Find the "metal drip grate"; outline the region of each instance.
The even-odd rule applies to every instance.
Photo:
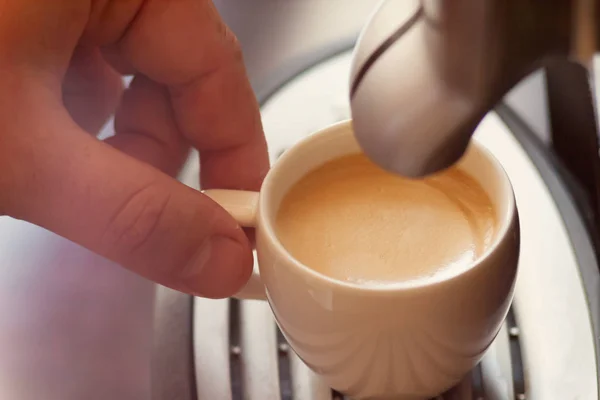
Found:
[[[194,337],[203,338],[202,342],[211,345],[196,348],[195,356],[201,363],[196,362],[197,400],[213,399],[256,400],[347,400],[345,396],[330,389],[304,365],[291,349],[275,323],[268,305],[261,301],[211,300],[197,298],[194,304]],[[482,361],[458,386],[434,400],[525,400],[525,386],[519,342],[519,332],[512,311],[498,336]],[[215,351],[219,349],[226,349],[226,353]],[[221,322],[220,326],[215,325],[214,320]],[[204,324],[198,321],[212,322]]]

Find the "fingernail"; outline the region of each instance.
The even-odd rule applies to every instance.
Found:
[[[228,297],[234,294],[242,287],[249,276],[247,262],[248,250],[240,243],[226,236],[214,236],[202,244],[188,268],[184,277],[186,287],[190,289],[191,293],[197,296],[216,298]]]

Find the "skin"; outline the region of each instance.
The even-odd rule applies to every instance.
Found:
[[[238,43],[219,16],[210,0],[0,0],[0,213],[34,223],[82,245],[157,283],[194,295],[214,298],[231,296],[245,284],[252,270],[251,243],[242,229],[222,208],[200,193],[174,180],[192,146],[200,151],[202,188],[258,189],[270,166],[257,103],[247,77]],[[94,137],[112,112],[116,114],[115,135],[103,142]],[[131,86],[125,91],[120,80],[123,73],[135,75]]]

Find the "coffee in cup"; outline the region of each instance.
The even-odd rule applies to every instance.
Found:
[[[425,277],[444,269],[472,263],[488,249],[495,232],[495,213],[491,200],[481,186],[467,173],[455,166],[435,176],[416,180],[404,178],[380,169],[363,154],[352,154],[330,161],[308,173],[288,191],[279,208],[276,220],[276,231],[279,239],[288,252],[301,263],[331,278],[363,285],[384,285]]]

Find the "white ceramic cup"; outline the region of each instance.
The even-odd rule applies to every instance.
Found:
[[[356,398],[376,398],[423,399],[435,396],[456,384],[474,367],[497,334],[511,303],[516,275],[520,241],[518,215],[511,185],[502,167],[490,153],[474,141],[458,164],[479,183],[491,198],[497,215],[498,229],[492,244],[483,256],[472,264],[445,270],[432,276],[377,288],[332,279],[295,260],[280,243],[275,232],[274,225],[280,202],[289,189],[308,172],[330,160],[361,151],[353,135],[351,121],[346,121],[329,127],[306,138],[284,153],[267,175],[260,193],[223,190],[204,191],[235,217],[241,225],[256,228],[256,246],[260,277],[255,274],[239,298],[256,298],[266,295],[279,326],[292,348],[304,362],[334,389]]]

